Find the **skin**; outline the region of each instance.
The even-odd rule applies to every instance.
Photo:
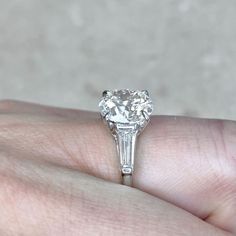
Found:
[[[1,213],[0,222],[0,235],[8,236],[17,235],[31,236],[44,235],[138,235],[183,236],[188,235],[195,236],[218,236],[236,235],[236,122],[230,121],[177,117],[153,116],[150,123],[140,137],[135,161],[134,188],[121,185],[118,161],[114,141],[109,131],[104,125],[97,113],[51,107],[28,103],[9,100],[2,100],[0,104],[0,198]]]

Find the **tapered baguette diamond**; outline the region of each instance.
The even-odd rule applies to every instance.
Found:
[[[143,127],[148,120],[153,110],[152,102],[147,91],[143,90],[144,91],[124,89],[122,90],[104,91],[103,96],[99,104],[100,111],[102,116],[109,122],[113,122],[117,124],[125,124],[130,125],[135,124],[136,126]]]

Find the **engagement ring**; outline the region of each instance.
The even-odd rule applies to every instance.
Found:
[[[123,184],[130,186],[132,186],[132,175],[134,171],[134,163],[135,149],[137,137],[143,130],[150,120],[150,116],[153,110],[153,106],[148,91],[144,90],[141,91],[137,90],[121,89],[123,90],[117,90],[111,91],[107,90],[103,92],[102,98],[99,104],[101,115],[104,120],[107,124],[111,132],[115,139],[117,147],[119,157],[120,161],[120,167],[122,178]]]

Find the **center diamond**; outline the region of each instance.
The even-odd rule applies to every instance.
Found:
[[[106,120],[117,123],[128,124],[137,124],[143,126],[148,119],[152,112],[153,108],[152,102],[149,96],[147,91],[142,91],[136,90],[136,91],[125,89],[121,90],[105,91],[101,100],[99,106],[102,116],[106,118]]]

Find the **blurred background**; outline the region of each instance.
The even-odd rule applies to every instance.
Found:
[[[97,104],[103,89],[123,88],[148,89],[154,100],[156,114],[180,115],[236,119],[236,0],[99,0],[0,0],[0,99],[7,99],[11,98],[51,105],[75,108],[97,110]]]

